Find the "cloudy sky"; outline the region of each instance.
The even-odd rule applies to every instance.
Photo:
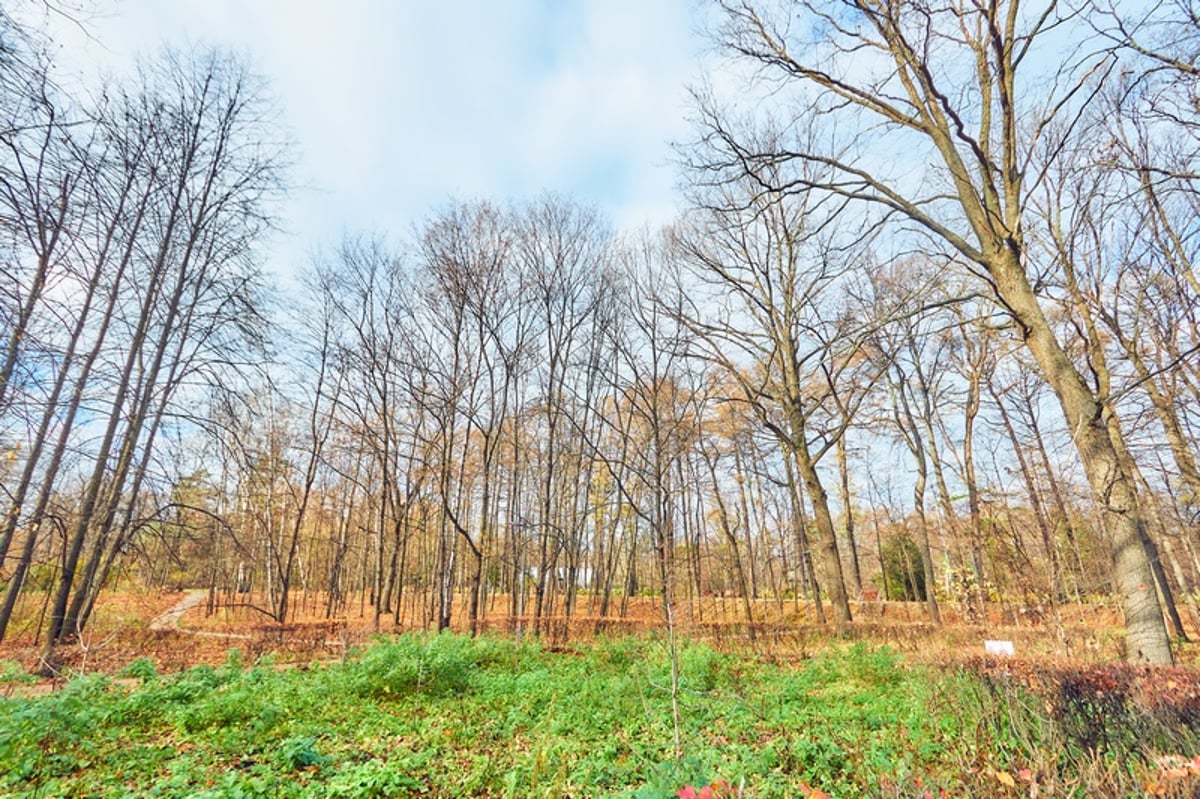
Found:
[[[171,0],[117,0],[86,19],[85,30],[59,18],[53,25],[64,63],[80,74],[127,70],[139,53],[153,53],[163,44],[212,43],[246,54],[254,70],[267,77],[298,147],[297,189],[283,212],[289,236],[276,243],[273,270],[285,275],[316,246],[333,244],[345,233],[383,231],[400,237],[450,198],[520,199],[550,189],[602,208],[620,228],[662,224],[673,216],[675,172],[669,143],[689,137],[687,87],[698,82],[706,45],[695,0]]]

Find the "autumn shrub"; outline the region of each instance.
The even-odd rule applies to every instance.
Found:
[[[1194,758],[1200,751],[1200,675],[1191,669],[1135,666],[1121,663],[1085,664],[1037,664],[1020,660],[977,659],[966,664],[966,670],[980,684],[980,727],[990,731],[989,751],[1002,752],[1041,778],[1079,786],[1080,795],[1116,795],[1149,783],[1165,758]]]
[[[685,786],[710,784],[709,774],[712,769],[695,757],[685,757],[680,759],[663,762],[648,770],[645,783],[639,788],[631,793],[631,799],[671,799],[687,795]]]

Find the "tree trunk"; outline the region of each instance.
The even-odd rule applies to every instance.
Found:
[[[1024,340],[1058,399],[1094,495],[1101,508],[1112,560],[1114,581],[1119,590],[1127,630],[1127,659],[1136,663],[1172,664],[1173,655],[1155,585],[1151,561],[1145,546],[1145,522],[1131,476],[1124,470],[1109,434],[1105,410],[1054,335],[1020,263],[1019,249],[1013,248],[991,269],[998,292],[1017,320]]]
[[[824,578],[833,612],[834,625],[840,630],[853,621],[842,569],[836,534],[829,507],[828,498],[815,464],[811,459],[807,442],[803,433],[803,424],[793,428],[799,432],[792,441],[792,453],[797,471],[804,485],[813,509]]]
[[[844,434],[837,440],[837,452],[840,480],[841,501],[843,510],[844,526],[844,533],[849,556],[851,579],[851,586],[855,595],[861,599],[863,590],[860,562],[856,543],[854,511],[851,491],[847,449]]]

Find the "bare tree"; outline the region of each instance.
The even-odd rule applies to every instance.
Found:
[[[473,559],[468,581],[468,622],[473,633],[479,630],[482,605],[486,598],[485,571],[498,539],[500,499],[506,470],[502,459],[505,430],[516,409],[516,384],[527,370],[530,317],[513,264],[515,230],[510,216],[488,203],[454,205],[426,225],[421,242],[422,255],[432,281],[426,296],[437,319],[444,320],[445,344],[456,354],[451,363],[461,372],[461,403],[451,425],[461,418],[466,428],[459,434],[449,426],[447,442],[463,448],[461,457],[447,450],[461,468],[456,469],[450,457],[444,458],[440,470],[439,490],[441,510]],[[477,466],[478,507],[467,516],[469,483],[463,470],[469,461]]]
[[[282,164],[270,132],[262,95],[237,62],[216,52],[184,57],[169,53],[157,65],[142,72],[142,84],[118,103],[116,128],[144,137],[146,157],[139,173],[154,201],[135,208],[136,228],[123,227],[120,251],[131,260],[131,279],[117,308],[131,314],[125,321],[130,332],[117,341],[123,351],[115,357],[117,373],[76,520],[70,532],[48,622],[46,660],[59,640],[75,633],[85,624],[97,586],[108,570],[103,565],[124,548],[154,446],[173,402],[190,379],[218,375],[203,365],[236,360],[232,350],[253,333],[257,313],[252,303],[257,265],[250,259],[253,245],[267,227],[269,199],[278,190]],[[88,543],[92,550],[81,572],[80,559]],[[102,331],[114,324],[110,317],[97,320]]]
[[[338,417],[340,426],[359,442],[360,455],[370,462],[360,478],[367,502],[375,511],[369,523],[374,545],[361,550],[372,557],[370,589],[374,628],[378,629],[382,615],[393,609],[393,595],[403,595],[402,571],[406,563],[411,498],[416,486],[412,457],[417,444],[408,425],[414,381],[409,374],[415,363],[407,330],[413,327],[416,301],[404,257],[377,238],[347,238],[332,257],[319,265],[314,288],[319,302],[328,303],[337,331],[333,360],[345,386],[338,394],[337,407],[330,410]]]
[[[540,622],[548,613],[561,557],[579,537],[585,520],[589,468],[582,457],[586,449],[577,431],[593,427],[587,416],[595,410],[594,395],[598,387],[592,365],[598,363],[590,343],[603,340],[597,331],[598,311],[605,306],[606,272],[611,254],[611,235],[596,211],[548,195],[528,205],[519,216],[515,262],[522,274],[524,293],[534,315],[539,343],[532,378],[538,425],[534,455],[539,469],[537,492],[537,556],[533,615]]]
[[[844,305],[852,273],[866,261],[859,230],[849,231],[849,215],[839,217],[845,201],[826,203],[815,193],[760,190],[774,179],[768,165],[765,174],[749,174],[696,197],[698,207],[677,237],[688,267],[685,285],[691,300],[684,319],[699,346],[696,353],[722,370],[738,389],[732,400],[748,403],[791,458],[814,510],[822,571],[837,625],[852,621],[836,533],[824,481],[817,465],[845,433],[861,395],[842,391],[842,377],[852,371],[862,339]],[[846,226],[837,234],[831,224],[835,218]],[[703,162],[717,154],[704,155],[703,149],[695,157]]]
[[[801,137],[763,147],[736,132],[712,107],[702,111],[706,134],[724,157],[712,159],[714,182],[728,175],[757,175],[767,189],[787,192],[814,189],[877,207],[912,227],[914,239],[952,250],[963,259],[1013,318],[1023,342],[1054,391],[1108,528],[1114,575],[1126,617],[1128,658],[1138,662],[1171,663],[1172,653],[1154,583],[1137,489],[1110,436],[1105,407],[1050,325],[1034,276],[1050,264],[1037,264],[1025,238],[1030,195],[1043,181],[1045,172],[1076,134],[1082,114],[1114,62],[1108,54],[1090,55],[1077,46],[1064,50],[1086,13],[1051,4],[1028,8],[1016,1],[983,5],[851,1],[833,8],[817,3],[724,2],[721,40],[731,54],[758,67],[764,80],[796,89],[797,112],[838,125],[843,137],[833,141]],[[913,153],[911,168],[887,165],[878,153]]]

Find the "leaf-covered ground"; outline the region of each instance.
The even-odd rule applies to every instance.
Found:
[[[372,645],[336,664],[278,671],[267,661],[245,668],[234,651],[226,664],[160,677],[147,660],[130,665],[122,681],[83,676],[49,697],[0,699],[0,794],[16,796],[304,797],[599,796],[672,797],[716,782],[728,796],[762,797],[829,796],[1095,795],[1152,792],[1187,795],[1196,787],[1196,720],[1162,712],[1132,681],[1084,680],[1087,685],[1123,685],[1121,724],[1134,733],[1084,741],[1070,724],[1071,702],[1116,702],[1111,695],[1059,694],[1010,671],[978,669],[937,671],[908,665],[889,651],[860,646],[837,649],[804,661],[774,664],[715,652],[702,644],[680,649],[680,757],[675,752],[668,652],[660,641],[638,638],[604,641],[564,653],[496,638],[410,635]],[[1169,678],[1194,687],[1185,673]]]

